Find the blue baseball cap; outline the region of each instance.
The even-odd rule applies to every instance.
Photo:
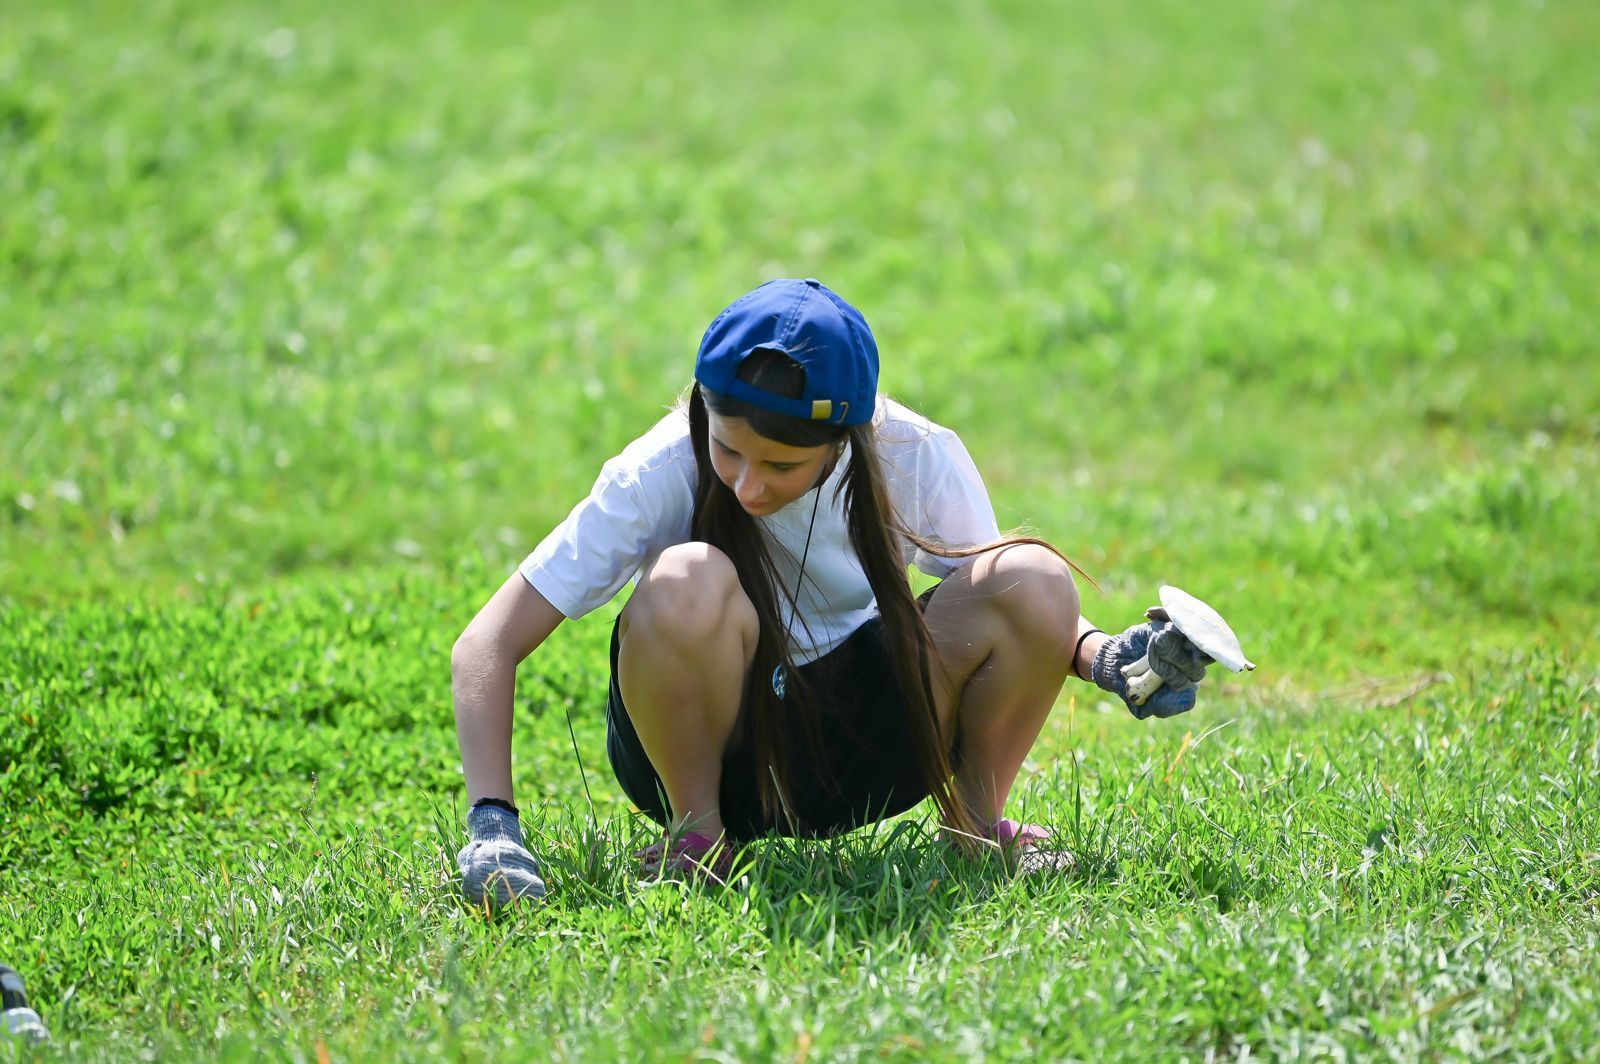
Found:
[[[805,420],[819,420],[847,426],[867,423],[872,418],[876,397],[879,362],[875,338],[860,312],[814,278],[772,280],[736,300],[711,323],[700,344],[694,378],[706,388],[763,409]],[[760,389],[738,378],[739,367],[756,350],[782,351],[805,369],[803,397],[793,399]]]

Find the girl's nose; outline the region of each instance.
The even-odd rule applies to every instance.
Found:
[[[740,502],[747,506],[753,506],[759,503],[765,494],[764,485],[756,476],[747,469],[741,472],[735,483],[735,493]]]

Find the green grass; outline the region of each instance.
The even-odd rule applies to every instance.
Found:
[[[0,7],[0,860],[0,960],[22,970],[65,1058],[362,1058],[761,1059],[1315,1055],[1592,1058],[1600,1038],[1600,824],[1600,388],[1594,332],[1600,277],[1600,8],[1573,0],[1481,4],[811,5],[788,12],[706,1],[671,8],[47,3]],[[761,846],[735,892],[636,884],[629,852],[650,832],[619,795],[602,752],[608,610],[561,631],[520,673],[515,775],[554,888],[548,906],[487,924],[449,891],[463,798],[449,696],[449,644],[492,589],[687,380],[698,332],[727,299],[775,273],[821,276],[864,308],[880,339],[886,389],[963,433],[1006,524],[1030,524],[1084,563],[1106,589],[1085,607],[1105,627],[1130,623],[1168,580],[1223,606],[1261,670],[1212,679],[1194,715],[1147,726],[1076,685],[1065,693],[1020,782],[1012,810],[1054,825],[1080,857],[1080,875],[1045,883],[954,860],[929,840],[926,814],[830,843]]]

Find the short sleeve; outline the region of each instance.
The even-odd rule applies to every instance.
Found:
[[[967,449],[955,433],[935,425],[918,452],[918,466],[920,526],[916,529],[922,537],[943,546],[958,548],[992,543],[1001,537],[986,487]],[[946,558],[919,549],[913,553],[912,562],[919,571],[941,578],[970,562],[971,558]]]
[[[577,619],[607,603],[652,558],[667,547],[688,539],[693,503],[693,457],[680,446],[659,447],[659,431],[642,438],[604,466],[591,491],[518,567],[523,577],[568,619]]]

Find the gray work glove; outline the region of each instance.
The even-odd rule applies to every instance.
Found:
[[[1146,610],[1146,616],[1155,630],[1147,647],[1151,669],[1161,677],[1165,685],[1181,689],[1198,685],[1204,677],[1206,668],[1215,660],[1202,651],[1181,631],[1171,623],[1167,611],[1161,607],[1153,607]]]
[[[499,807],[484,805],[469,810],[466,823],[472,840],[459,852],[457,859],[464,894],[475,907],[483,906],[487,895],[495,908],[509,904],[515,898],[543,899],[546,892],[537,861],[527,848],[517,815]]]
[[[1162,718],[1174,716],[1192,709],[1195,703],[1195,689],[1212,659],[1201,651],[1171,623],[1165,610],[1158,607],[1146,611],[1149,622],[1131,627],[1119,635],[1108,638],[1095,656],[1090,673],[1097,686],[1122,698],[1130,712],[1139,720],[1154,716]],[[1148,654],[1152,670],[1161,677],[1163,683],[1142,706],[1135,704],[1128,690],[1128,679],[1122,670]]]

